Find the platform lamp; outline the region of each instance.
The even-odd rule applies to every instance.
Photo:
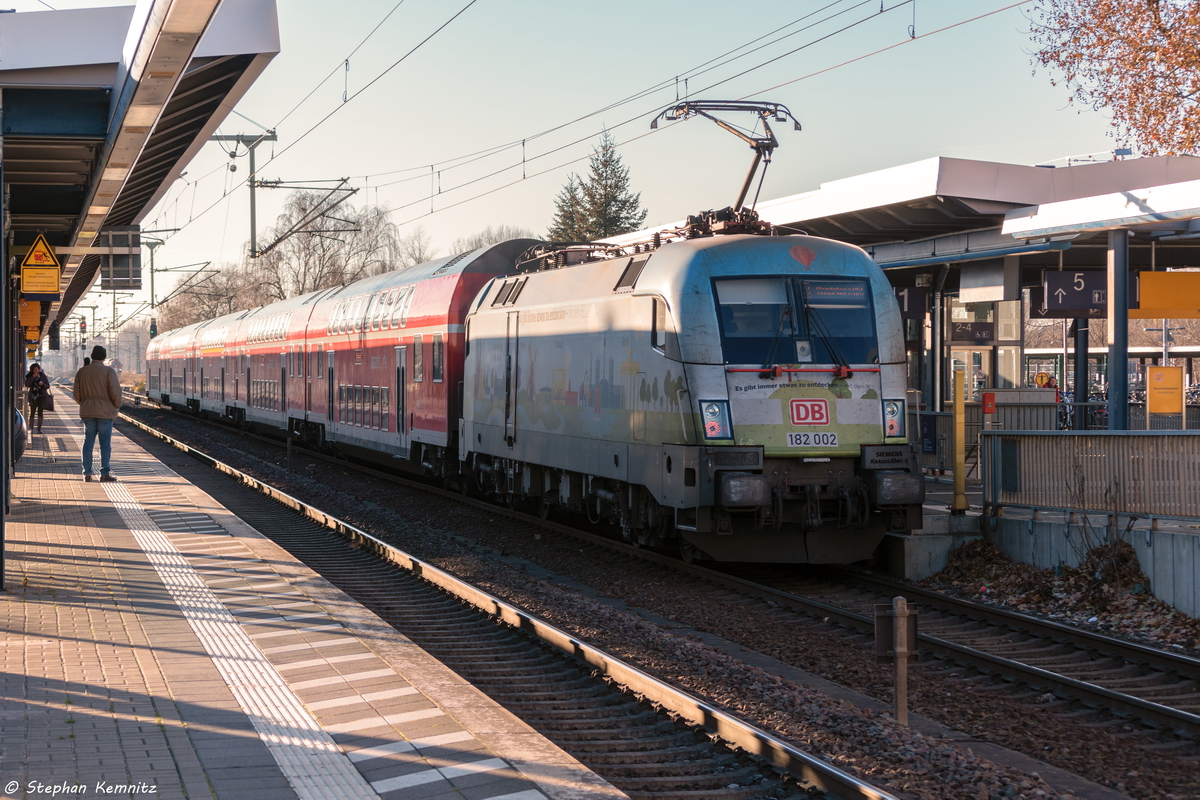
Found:
[[[1160,365],[1165,367],[1169,358],[1169,345],[1175,343],[1171,332],[1185,330],[1184,326],[1172,327],[1168,325],[1169,321],[1164,319],[1162,328],[1142,328],[1146,332],[1162,332],[1162,360]]]

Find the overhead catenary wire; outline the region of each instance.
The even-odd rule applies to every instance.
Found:
[[[267,165],[282,156],[302,141],[315,130],[348,104],[348,102],[355,99],[411,56],[464,13],[478,2],[478,0],[470,0],[467,4],[408,51],[352,95],[342,104],[337,106],[284,148],[277,154],[273,154]],[[224,196],[203,209],[191,219],[182,227],[186,227],[201,217],[225,199]],[[249,176],[238,183],[239,188],[252,178]]]
[[[524,158],[519,164],[512,164],[484,175],[444,189],[441,194],[453,192],[521,166],[525,173],[524,177],[513,180],[466,198],[449,203],[398,223],[402,226],[512,187],[524,181],[566,168],[590,158],[592,154],[586,154],[535,172],[528,172],[528,163],[587,141],[594,138],[595,134],[590,134],[544,152]],[[1033,0],[1022,0],[916,36],[906,36],[903,40],[871,52],[775,85],[744,95],[740,99],[758,96],[772,90],[808,79],[897,48],[903,45],[930,37],[1028,3]],[[705,92],[774,63],[781,59],[854,28],[864,23],[878,18],[879,14],[872,14],[804,44],[781,55],[773,57],[754,66],[710,84],[695,94]],[[390,214],[405,208],[431,201],[437,192],[431,191],[430,195],[396,207],[380,211],[378,215]],[[640,134],[614,144],[615,148],[644,138],[652,133],[663,131],[674,126],[668,125],[655,130]],[[359,95],[414,52],[410,52],[353,95],[351,99]],[[645,114],[639,114],[613,125],[606,126],[608,130],[614,130],[642,119]],[[305,137],[334,115],[341,106],[338,106],[305,132]],[[474,0],[420,43],[418,48],[473,4]],[[184,227],[204,215],[225,198],[221,198],[194,215]],[[521,141],[517,140],[511,145],[501,145],[476,152],[485,153],[521,145]],[[881,8],[881,14],[907,5],[915,0],[904,0],[892,6]],[[390,173],[430,169],[430,164],[399,170]],[[421,177],[417,177],[389,183],[376,184],[376,189]],[[280,157],[298,143],[298,139],[279,153]],[[546,132],[558,130],[572,123],[565,123]],[[663,83],[668,87],[674,78]],[[376,173],[375,177],[388,173]],[[828,8],[835,4],[829,4],[822,9]],[[611,105],[615,107],[623,101]]]
[[[436,162],[432,165],[424,165],[386,172],[360,176],[355,176],[365,179],[406,172],[414,172],[423,173],[426,168],[433,170],[439,165],[443,165],[443,171],[468,164],[483,158],[521,146],[524,153],[526,141],[540,138],[579,122],[642,98],[670,84],[672,79],[668,79],[627,97],[569,121],[545,130],[524,139],[483,149],[467,155]],[[809,19],[848,0],[833,0],[825,5],[767,33],[700,64],[683,74],[694,76],[758,51],[770,45],[860,7],[873,0],[864,0],[849,7],[761,46],[721,63],[715,64],[725,58],[787,28]],[[423,40],[408,53],[377,76],[365,86],[349,98],[344,98],[344,102],[355,98],[417,50],[477,1],[473,0],[453,17]],[[342,106],[337,106],[294,141],[277,154],[273,153],[267,164],[271,163],[276,157],[280,157],[335,114]],[[527,159],[523,155],[522,166],[528,160],[540,159],[587,141],[593,138],[597,135],[593,132],[565,144],[551,149]],[[447,191],[471,185],[509,170],[512,166],[506,166],[498,170],[454,187]],[[417,174],[410,177],[376,185],[376,193],[381,188],[420,179],[423,175]],[[373,35],[386,20],[403,2],[402,0],[392,10],[352,52],[351,56]],[[314,93],[315,88],[277,123],[276,128]],[[638,120],[643,115],[639,114],[611,127],[618,128]],[[211,204],[197,215],[193,215],[188,223],[203,216],[212,208]],[[434,209],[432,203],[433,196],[442,192],[431,191],[430,196],[419,201],[424,202],[427,198],[431,203],[431,213]],[[341,63],[326,77],[325,81],[343,67]],[[244,180],[232,188],[226,187],[226,194],[244,184]],[[872,15],[856,24],[872,19],[878,15]],[[892,10],[881,8],[880,14]],[[212,174],[214,170],[204,176],[200,180]],[[223,196],[217,203],[225,199]]]
[[[1015,2],[982,14],[912,37],[908,37],[903,40],[871,52],[807,74],[799,77],[743,96],[737,99],[743,100],[761,95],[779,88],[796,83],[869,58],[897,48],[962,26],[1029,3],[1033,0],[1020,0]],[[473,201],[516,185],[526,180],[522,178],[496,187],[468,198],[448,204],[434,212],[425,213],[398,223],[399,226],[407,225],[429,216]],[[532,174],[531,178],[559,170],[587,159],[591,155],[585,155]],[[674,127],[674,124],[668,124],[614,144],[614,148]],[[404,206],[382,212],[390,213]],[[424,202],[423,198],[408,205]]]

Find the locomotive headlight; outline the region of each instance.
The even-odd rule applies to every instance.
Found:
[[[703,400],[699,403],[702,419],[705,439],[732,439],[732,434],[729,407],[728,401],[722,400]]]
[[[904,412],[906,403],[902,400],[883,400],[883,410],[885,433],[885,437],[905,437],[905,419]]]

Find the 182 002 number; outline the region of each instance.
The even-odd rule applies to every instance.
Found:
[[[787,433],[788,443],[788,447],[838,447],[838,434],[831,432],[796,432],[798,433]]]

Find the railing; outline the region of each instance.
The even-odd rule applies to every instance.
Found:
[[[1005,506],[1032,508],[1065,509],[1106,514],[1122,514],[1146,517],[1200,519],[1200,431],[986,431],[982,432],[983,500],[985,507],[996,511]]]
[[[1108,431],[1107,403],[1101,401],[1084,403],[1030,404],[997,404],[997,410],[990,421],[990,429],[1009,431],[1068,431],[1074,429],[1076,415],[1084,414],[1086,431]],[[949,412],[910,412],[908,416],[909,439],[917,447],[921,467],[931,470],[949,470],[953,468],[954,436],[953,415]],[[981,404],[970,402],[965,405],[966,469],[968,480],[979,480],[979,457],[980,437],[985,428]],[[1181,415],[1153,414],[1150,420],[1150,430],[1177,431],[1181,428]],[[1145,403],[1130,403],[1128,423],[1130,430],[1146,430]],[[1187,431],[1200,431],[1200,405],[1187,405]],[[922,429],[921,417],[934,419],[932,439],[923,434],[929,432],[928,421]]]
[[[1146,425],[1146,412],[1145,403],[1129,403],[1128,427],[1132,430],[1181,430],[1182,414],[1150,414],[1150,425]],[[1190,404],[1186,406],[1187,420],[1186,430],[1200,430],[1200,405]]]

